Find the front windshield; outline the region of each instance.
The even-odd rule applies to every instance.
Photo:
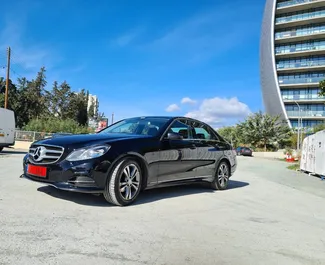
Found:
[[[127,119],[120,121],[115,124],[110,126],[103,130],[99,132],[100,134],[107,133],[123,133],[128,134],[147,135],[156,136],[159,132],[166,124],[169,120],[168,118],[140,117],[138,118],[133,118]]]

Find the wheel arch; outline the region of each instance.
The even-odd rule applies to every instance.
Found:
[[[118,157],[112,164],[108,173],[108,176],[112,173],[116,165],[118,165],[122,160],[127,159],[134,159],[139,165],[141,169],[143,175],[142,178],[141,190],[143,190],[147,185],[149,171],[148,166],[148,164],[145,158],[141,154],[134,152],[128,152],[118,156]]]
[[[218,170],[219,166],[222,162],[226,162],[226,163],[228,167],[229,173],[231,176],[231,164],[229,160],[226,156],[224,156],[217,162],[216,166],[217,164],[216,168],[216,172]]]

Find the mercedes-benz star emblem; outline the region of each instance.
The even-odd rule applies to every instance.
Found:
[[[34,152],[33,155],[33,157],[34,161],[38,162],[42,160],[44,155],[45,155],[46,151],[46,148],[42,146],[38,147],[37,147]]]

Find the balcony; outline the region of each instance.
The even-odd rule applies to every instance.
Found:
[[[321,10],[321,11],[312,12],[303,14],[296,15],[285,17],[279,17],[275,19],[275,29],[281,29],[289,27],[295,27],[302,26],[313,23],[318,24],[325,22],[325,10]]]
[[[302,87],[300,88],[307,87],[317,87],[319,86],[319,82],[325,79],[325,77],[315,77],[313,78],[305,78],[287,79],[279,80],[278,82],[280,87],[289,88]]]
[[[315,61],[296,62],[295,63],[291,62],[286,62],[283,64],[277,64],[277,71],[280,72],[301,72],[309,70],[325,70],[325,60],[313,60]]]
[[[325,111],[316,111],[307,110],[303,111],[286,111],[287,114],[289,118],[307,117],[309,118],[316,119],[325,119]]]
[[[289,42],[298,41],[317,40],[315,39],[325,38],[325,28],[324,26],[321,28],[313,29],[309,29],[301,31],[294,30],[278,33],[275,34],[275,38],[274,42],[277,44],[285,43]]]
[[[300,47],[293,47],[280,49],[276,49],[275,52],[275,56],[278,58],[290,58],[294,56],[300,56],[317,55],[321,55],[321,54],[325,55],[325,45],[313,45],[315,46],[304,47],[304,49],[303,49]]]
[[[283,13],[299,11],[311,8],[315,8],[324,6],[325,0],[293,0],[289,1],[281,2],[277,3],[277,8],[276,13],[279,14],[283,14]]]
[[[325,97],[319,97],[318,95],[314,94],[309,95],[307,94],[303,94],[301,95],[282,95],[283,102],[286,103],[293,103],[296,101],[300,103],[316,103],[325,102]]]

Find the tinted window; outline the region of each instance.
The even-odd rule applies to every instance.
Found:
[[[173,132],[178,133],[183,136],[184,139],[188,139],[189,137],[189,126],[184,122],[176,120],[177,121],[174,121],[169,130],[169,132]]]
[[[140,118],[135,118],[127,119],[120,121],[115,124],[114,124],[99,132],[100,133],[117,133],[136,134],[149,135],[156,136],[167,123],[168,123],[169,119],[167,118],[144,117],[138,117]]]
[[[193,138],[196,139],[214,140],[218,140],[220,139],[216,137],[218,136],[206,125],[202,123],[196,122],[192,122],[192,124],[191,124],[194,130],[193,133]]]

